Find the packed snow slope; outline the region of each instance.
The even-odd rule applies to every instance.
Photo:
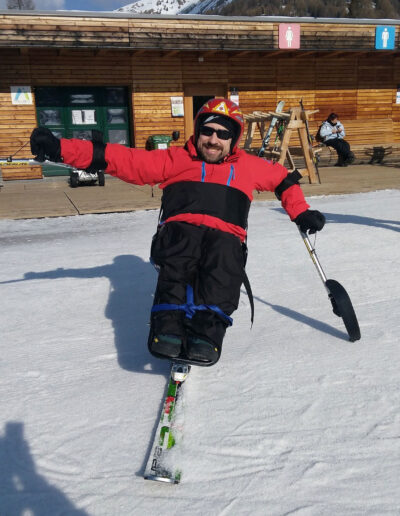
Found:
[[[151,237],[157,224],[158,211],[18,221],[0,220],[0,326],[0,512],[1,516],[114,515],[266,515],[270,516],[399,515],[400,500],[400,330],[400,190],[350,195],[309,198],[312,207],[326,213],[327,224],[316,240],[317,253],[328,277],[343,283],[351,298],[360,322],[362,340],[350,343],[341,320],[332,313],[330,302],[296,228],[276,202],[254,202],[250,214],[248,274],[254,291],[256,314],[252,330],[248,298],[244,292],[232,327],[228,330],[220,362],[212,368],[194,368],[183,390],[184,436],[174,454],[183,472],[182,483],[177,486],[145,481],[142,476],[155,429],[169,369],[168,362],[153,358],[146,348],[149,314],[157,275],[148,260]]]

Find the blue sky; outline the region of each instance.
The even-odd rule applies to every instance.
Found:
[[[134,0],[33,0],[37,10],[53,11],[62,9],[67,10],[76,10],[99,11],[112,11],[127,4],[133,3]],[[0,9],[6,9],[7,0],[0,0]]]

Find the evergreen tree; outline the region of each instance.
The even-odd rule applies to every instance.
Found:
[[[302,17],[331,18],[379,18],[386,19],[391,18],[395,19],[400,17],[400,0],[377,0],[373,3],[372,0],[285,0],[285,2],[278,0],[233,0],[229,3],[224,5],[225,0],[219,0],[212,10],[205,10],[202,14],[216,14],[228,16],[238,16],[242,15],[253,16],[279,16]]]
[[[363,0],[351,0],[349,6],[349,17],[354,18],[373,18],[375,14],[373,6],[371,2]]]
[[[33,1],[34,0],[7,0],[7,9],[16,10],[35,10],[35,5]]]
[[[347,1],[345,0],[332,0],[331,2],[327,3],[325,12],[324,16],[331,18],[344,18],[348,16],[348,10]]]
[[[375,4],[375,10],[376,18],[398,18],[400,14],[400,0],[377,0]]]

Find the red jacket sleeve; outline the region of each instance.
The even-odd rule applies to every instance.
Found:
[[[105,172],[109,174],[117,177],[127,182],[140,185],[149,184],[153,185],[162,182],[167,179],[172,167],[172,158],[170,150],[156,150],[148,151],[141,149],[133,149],[117,144],[107,144],[105,151],[105,159],[108,165]],[[92,163],[93,146],[91,141],[75,139],[61,139],[61,152],[64,162],[79,169],[85,169]]]
[[[169,176],[173,168],[173,160],[172,155],[173,149],[163,150],[155,150],[149,151],[142,149],[128,148],[124,146],[116,144],[107,144],[105,154],[105,159],[108,165],[106,171],[109,174],[117,177],[127,182],[140,185],[149,184],[153,185],[165,181]]]
[[[256,157],[252,157],[252,168],[255,180],[255,188],[260,191],[270,191],[274,192],[280,183],[285,179],[288,174],[288,170],[283,166],[278,163],[273,163]],[[301,213],[307,210],[309,206],[299,185],[295,184],[284,191],[281,197],[281,202],[282,206],[288,214],[292,221]]]
[[[76,139],[64,139],[64,138],[60,140],[61,146],[61,155],[63,159],[64,163],[68,164],[76,168],[81,169],[85,169],[91,164],[92,160],[93,150],[93,146],[91,141]]]
[[[289,188],[283,192],[281,199],[282,208],[283,207],[290,217],[292,221],[301,213],[307,210],[310,206],[306,201],[303,193],[299,185],[294,185]]]

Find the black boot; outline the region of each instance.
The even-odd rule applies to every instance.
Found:
[[[186,345],[186,353],[189,360],[198,361],[208,363],[214,363],[218,361],[220,354],[220,349],[213,343],[200,336],[188,335]]]
[[[176,358],[180,355],[182,347],[182,338],[177,335],[162,334],[154,335],[150,344],[150,350],[155,353],[167,357],[172,358]]]
[[[209,311],[202,311],[196,313],[192,319],[185,319],[184,323],[186,330],[186,356],[191,360],[212,364],[217,362],[221,354],[222,343],[226,330],[227,324],[215,312]]]
[[[354,162],[355,158],[355,156],[353,152],[349,152],[349,153],[344,162],[345,162],[346,165],[350,165]]]
[[[182,313],[170,310],[172,311],[163,311],[152,313],[150,336],[148,346],[151,353],[165,357],[172,358],[176,358],[181,354],[183,341],[184,330],[182,320]]]

